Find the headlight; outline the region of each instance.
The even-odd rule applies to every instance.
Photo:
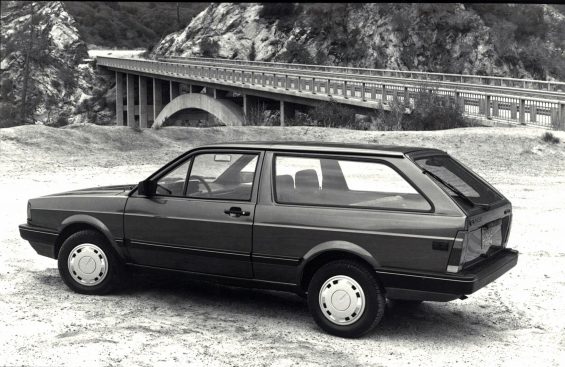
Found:
[[[31,217],[31,206],[30,202],[28,202],[27,207],[27,221],[30,222],[31,222],[32,218]]]

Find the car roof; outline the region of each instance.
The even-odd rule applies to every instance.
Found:
[[[198,149],[221,148],[253,149],[285,151],[301,151],[331,153],[343,153],[364,154],[394,156],[404,156],[405,154],[417,152],[426,152],[432,154],[448,154],[441,150],[431,148],[390,145],[364,144],[333,142],[305,141],[248,141],[246,142],[231,142],[211,144],[198,147]]]

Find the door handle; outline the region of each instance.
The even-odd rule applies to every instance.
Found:
[[[237,207],[232,207],[224,210],[224,213],[229,215],[233,217],[247,216],[251,215],[249,211],[242,211],[241,208]]]

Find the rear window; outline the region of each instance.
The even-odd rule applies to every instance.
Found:
[[[336,206],[425,211],[431,210],[431,206],[410,183],[405,180],[399,173],[384,163],[343,159],[317,158],[286,156],[277,156],[275,162],[275,183],[276,201],[280,203],[331,206]]]
[[[497,192],[493,190],[478,177],[456,161],[450,157],[442,155],[443,156],[435,156],[416,159],[415,162],[421,167],[429,171],[453,186],[475,203],[481,203],[490,204],[503,199]],[[469,204],[459,198],[459,196],[450,189],[440,183],[443,188],[460,203],[465,207],[469,207]]]

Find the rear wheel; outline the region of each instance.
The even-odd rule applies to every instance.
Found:
[[[377,279],[366,267],[356,262],[343,260],[330,262],[324,265],[314,273],[308,288],[308,303],[311,314],[318,325],[328,333],[342,337],[352,338],[361,336],[374,328],[381,320],[385,310],[386,300]]]
[[[108,243],[107,240],[101,233],[91,230],[85,230],[74,233],[64,241],[58,256],[58,266],[59,272],[66,285],[74,291],[83,294],[105,294],[115,289],[122,274],[122,265],[114,251]]]

